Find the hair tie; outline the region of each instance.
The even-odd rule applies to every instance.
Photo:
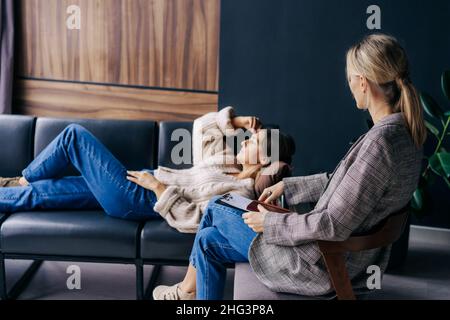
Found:
[[[401,77],[397,77],[395,80],[396,83],[398,88],[401,89],[404,85],[405,83],[403,78]]]

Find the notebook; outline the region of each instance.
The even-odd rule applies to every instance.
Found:
[[[285,213],[289,213],[290,211],[281,207],[269,204],[256,200],[252,200],[235,193],[227,193],[217,200],[217,204],[218,203],[229,206],[246,211],[259,212],[258,205],[261,205],[271,212]]]

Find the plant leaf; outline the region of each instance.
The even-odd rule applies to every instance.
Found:
[[[434,125],[433,126],[430,122],[426,121],[425,120],[425,124],[428,130],[439,139],[440,132]]]
[[[450,153],[448,152],[441,152],[437,154],[437,155],[441,164],[441,166],[447,178],[449,178],[450,176]]]
[[[421,94],[420,92],[420,99],[423,107],[425,111],[430,117],[441,120],[442,122],[444,119],[444,112],[438,104],[431,96],[426,93],[422,92]]]
[[[448,70],[444,72],[442,76],[442,82],[441,80],[442,85],[442,89],[444,94],[447,98],[449,101],[450,99],[450,70]]]
[[[439,176],[444,176],[445,174],[441,165],[438,157],[437,154],[435,154],[429,158],[429,164],[433,172]]]
[[[446,177],[446,178],[450,177],[450,153],[446,152],[439,152],[430,157],[429,162],[431,168],[433,172],[442,177]]]
[[[423,207],[423,194],[421,189],[416,189],[416,190],[413,195],[413,197],[411,203],[412,208],[417,211],[421,211],[421,210]]]

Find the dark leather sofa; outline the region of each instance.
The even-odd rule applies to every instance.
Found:
[[[0,297],[4,299],[17,297],[43,261],[70,261],[133,264],[136,269],[136,291],[137,299],[143,299],[149,296],[162,265],[187,265],[194,235],[180,233],[173,229],[162,219],[156,219],[143,222],[128,221],[109,217],[102,211],[78,211],[62,210],[51,211],[20,212],[8,215],[0,212]],[[40,118],[7,115],[0,117],[0,176],[6,177],[19,176],[24,168],[70,123],[80,124],[95,134],[129,170],[140,170],[144,168],[155,168],[159,165],[175,168],[185,168],[190,165],[175,165],[170,161],[171,148],[178,141],[171,141],[171,133],[176,129],[181,128],[192,131],[192,122],[164,122],[158,123],[150,121],[93,120]],[[5,267],[5,259],[22,259],[35,261],[12,288],[6,288],[7,271]],[[146,291],[144,293],[143,267],[145,263],[155,266]],[[74,168],[69,168],[64,175],[79,175]]]

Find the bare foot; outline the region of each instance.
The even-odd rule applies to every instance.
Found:
[[[28,186],[29,184],[27,180],[23,177],[22,176],[19,180],[19,184],[23,186]]]

